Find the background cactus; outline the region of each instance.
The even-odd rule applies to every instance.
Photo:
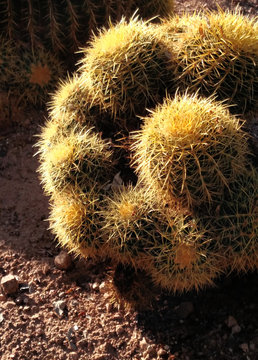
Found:
[[[5,130],[12,127],[15,124],[20,124],[25,120],[25,116],[23,107],[18,104],[18,99],[10,95],[5,91],[1,92],[0,93],[0,130]]]
[[[7,92],[12,96],[17,98],[19,103],[26,105],[30,104],[39,105],[43,105],[48,100],[49,92],[53,91],[58,81],[64,74],[64,68],[61,62],[54,55],[42,48],[40,48],[32,53],[28,48],[20,45],[17,46],[14,41],[8,41],[1,37],[0,44],[0,48],[1,52],[0,57],[0,89]]]
[[[226,101],[232,105],[231,110],[237,113],[241,113],[256,106],[258,97],[258,32],[257,19],[241,15],[238,11],[232,12],[219,10],[221,11],[201,14],[187,15],[172,18],[161,27],[163,34],[169,38],[176,54],[177,70],[177,81],[176,86],[183,90],[188,89],[193,93],[200,89],[200,94],[211,96],[214,92],[220,100]]]
[[[19,54],[19,46],[15,45],[14,41],[8,40],[2,36],[0,38],[0,91],[4,91],[8,90],[8,83],[13,81],[19,77],[19,72],[21,68],[21,60]]]
[[[9,79],[8,84],[9,91],[14,95],[18,97],[22,103],[26,104],[43,105],[48,99],[49,93],[53,91],[59,79],[64,76],[64,67],[57,58],[57,57],[43,49],[40,49],[32,53],[26,49],[20,47],[20,59],[19,68],[15,76]]]
[[[113,116],[114,128],[117,132],[121,129],[126,130],[130,130],[136,127],[139,120],[136,120],[135,116],[144,114],[146,107],[154,106],[155,103],[161,101],[172,81],[172,76],[171,71],[172,65],[168,66],[168,54],[165,46],[153,27],[148,26],[148,24],[136,18],[132,18],[128,23],[124,19],[115,26],[111,25],[109,29],[103,31],[91,41],[90,46],[84,49],[84,55],[81,60],[80,75],[83,83],[89,83],[95,94],[95,101],[100,105],[102,109],[109,111]]]
[[[66,0],[62,2],[55,0],[45,1],[23,0],[19,1],[11,0],[1,0],[0,31],[11,39],[19,39],[26,42],[30,42],[33,50],[40,44],[44,44],[50,50],[73,53],[80,46],[84,45],[91,35],[98,28],[108,24],[109,20],[114,21],[119,21],[123,15],[129,19],[138,8],[139,10],[139,15],[146,19],[157,15],[166,16],[173,11],[173,0],[158,0],[144,1],[134,0],[129,2],[125,0],[120,1],[114,0],[109,1],[103,0],[85,0],[81,1],[77,0]]]
[[[241,129],[240,122],[230,114],[223,105],[210,99],[201,98],[196,95],[187,95],[181,96],[177,95],[174,99],[166,99],[163,105],[159,105],[145,121],[141,131],[135,133],[132,137],[134,141],[132,148],[134,152],[133,157],[134,164],[141,180],[148,185],[150,189],[154,189],[168,201],[175,199],[182,201],[184,205],[191,208],[210,203],[216,199],[220,199],[224,192],[236,175],[241,173],[247,162],[248,147],[246,134]]]

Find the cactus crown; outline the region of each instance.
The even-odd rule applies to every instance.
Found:
[[[133,162],[141,180],[169,199],[180,199],[188,206],[198,205],[202,203],[209,202],[221,196],[228,185],[229,181],[245,167],[248,150],[247,143],[247,137],[240,127],[240,121],[230,115],[222,104],[214,102],[210,99],[200,98],[196,95],[187,95],[181,96],[177,95],[174,99],[166,99],[163,105],[158,106],[145,120],[142,130],[132,135],[133,143]]]
[[[184,90],[189,87],[190,91],[194,92],[199,89],[203,95],[207,95],[216,94],[219,100],[224,100],[233,105],[231,111],[242,113],[251,107],[255,106],[257,94],[258,80],[257,62],[258,58],[258,32],[257,19],[251,19],[242,15],[238,11],[233,12],[221,10],[217,12],[208,12],[204,14],[199,13],[192,16],[186,15],[179,17],[172,18],[161,27],[161,31],[170,39],[177,54],[177,76],[178,82],[177,86]]]
[[[80,73],[83,82],[89,82],[95,93],[95,100],[98,101],[102,108],[111,112],[114,120],[120,128],[126,128],[129,124],[124,124],[121,118],[133,119],[138,114],[145,112],[145,107],[150,106],[161,99],[159,98],[165,95],[166,85],[170,85],[171,74],[168,63],[167,55],[163,43],[155,30],[149,26],[147,22],[142,21],[135,17],[128,22],[124,19],[115,26],[111,25],[109,29],[102,30],[99,35],[94,37],[89,47],[83,50],[84,56],[81,61]]]

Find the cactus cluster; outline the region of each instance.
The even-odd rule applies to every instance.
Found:
[[[77,71],[73,76],[61,82],[49,105],[49,118],[42,130],[38,144],[41,164],[39,170],[45,191],[51,198],[51,210],[50,225],[60,244],[79,255],[111,258],[113,263],[127,270],[131,267],[137,274],[137,286],[140,274],[146,272],[155,284],[173,292],[182,292],[212,284],[220,274],[234,270],[246,272],[258,268],[257,205],[257,170],[252,164],[252,153],[249,147],[249,135],[244,131],[243,120],[230,113],[231,108],[215,98],[215,94],[205,98],[202,88],[208,81],[220,76],[220,86],[224,89],[223,81],[229,84],[223,74],[224,69],[230,73],[231,78],[238,77],[242,83],[249,82],[253,90],[243,95],[242,84],[230,90],[233,101],[239,98],[246,105],[255,104],[257,85],[255,76],[257,68],[249,70],[249,55],[241,54],[241,59],[246,57],[246,62],[237,64],[236,68],[226,67],[226,63],[201,61],[201,66],[212,66],[205,73],[209,79],[200,80],[197,93],[187,84],[188,90],[181,86],[185,71],[188,75],[190,67],[184,66],[178,49],[183,45],[182,36],[189,40],[192,31],[193,48],[199,49],[195,42],[197,32],[206,45],[204,23],[209,20],[209,29],[211,33],[217,15],[218,24],[237,18],[238,13],[218,13],[205,15],[194,15],[187,24],[186,17],[171,19],[161,25],[154,25],[134,17],[129,21],[123,19],[117,24],[101,30],[82,51],[83,56]],[[250,39],[257,31],[257,25],[252,21],[239,16],[235,33],[250,25]],[[249,38],[234,39],[231,33],[231,50],[238,40],[239,54],[243,48],[253,51],[256,45],[249,46]],[[116,181],[125,168],[132,177]],[[230,25],[223,27],[223,34],[232,30]],[[178,82],[179,92],[173,91]],[[190,26],[199,29],[190,31]],[[202,73],[199,65],[195,68]]]
[[[49,98],[49,93],[54,91],[58,79],[64,77],[64,66],[57,57],[52,53],[43,48],[39,48],[33,52],[26,46],[18,45],[13,41],[7,40],[3,36],[0,40],[0,90],[7,92],[13,97],[17,98],[18,103],[25,106],[30,104],[42,106]]]

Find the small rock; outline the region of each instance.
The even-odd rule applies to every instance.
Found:
[[[237,325],[238,325],[237,321],[234,317],[230,315],[225,322],[228,327],[231,328]]]
[[[232,335],[233,334],[236,334],[241,332],[241,327],[237,324],[238,325],[234,325],[231,330]]]
[[[116,325],[116,334],[119,336],[121,336],[125,331],[124,327],[121,325]]]
[[[15,306],[15,302],[11,301],[8,301],[4,304],[6,309],[10,309],[14,307]]]
[[[72,327],[68,330],[67,335],[70,347],[74,350],[77,350],[77,347],[74,340],[75,340],[74,338],[74,334],[76,330],[77,332],[77,328],[75,331],[75,326]]]
[[[252,339],[252,343],[254,343],[258,348],[258,336],[257,336]]]
[[[92,284],[92,289],[96,291],[99,290],[99,284],[95,282],[95,283]]]
[[[4,317],[2,313],[0,313],[0,323],[4,321]]]
[[[111,312],[112,308],[113,308],[113,304],[108,302],[107,304],[106,302],[105,308],[106,306],[106,310],[108,313]]]
[[[4,294],[0,294],[0,301],[5,301],[6,300],[6,296]]]
[[[79,304],[79,302],[75,299],[73,299],[71,303],[73,307],[77,307]]]
[[[148,354],[150,359],[156,359],[157,357],[157,352],[154,346],[149,345],[146,351]]]
[[[243,352],[248,352],[249,351],[249,347],[247,343],[243,343],[239,345],[239,348],[241,348]]]
[[[71,352],[69,355],[69,360],[75,360],[79,359],[79,355],[75,352]]]
[[[144,336],[140,342],[140,346],[142,351],[146,349],[147,349],[148,345],[145,337]]]
[[[164,358],[163,357],[167,356],[167,351],[165,349],[161,348],[160,348],[157,353],[158,357]]]
[[[251,351],[255,351],[256,349],[256,348],[255,344],[251,342],[249,345],[249,347]]]
[[[192,303],[187,301],[188,302],[182,302],[175,310],[177,314],[180,319],[185,319],[194,311],[194,307]]]
[[[66,302],[63,300],[59,300],[53,303],[54,309],[54,310],[59,316],[63,316],[66,306]]]
[[[105,289],[106,285],[104,281],[99,285],[99,290],[102,291]]]
[[[8,295],[13,294],[17,292],[19,287],[18,281],[16,276],[10,274],[3,277],[2,276],[1,283],[1,287],[4,293],[4,294]]]
[[[62,251],[55,257],[54,262],[55,265],[58,269],[63,270],[68,270],[72,265],[72,260],[70,255],[65,251]]]
[[[30,285],[26,283],[27,284],[20,284],[19,287],[20,292],[31,292],[30,289]]]

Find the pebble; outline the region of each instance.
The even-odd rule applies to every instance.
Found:
[[[249,345],[249,347],[251,351],[255,351],[256,349],[256,348],[255,344],[251,342]]]
[[[13,301],[7,301],[5,304],[5,308],[8,309],[13,308],[15,304]]]
[[[99,284],[95,282],[95,283],[92,284],[92,289],[96,291],[99,290]]]
[[[233,328],[234,326],[238,325],[237,321],[234,317],[230,315],[225,322],[226,324],[229,328]]]
[[[116,331],[115,329],[117,336],[118,334],[118,336],[123,334],[125,331],[124,327],[121,325],[116,325]]]
[[[2,313],[0,313],[0,323],[4,321],[4,317]]]
[[[7,295],[14,294],[18,291],[19,285],[17,278],[17,277],[11,274],[5,275],[7,276],[2,277],[1,282],[1,287],[3,292]]]
[[[62,251],[55,257],[54,262],[55,265],[58,269],[63,270],[68,270],[72,265],[72,260],[70,255],[65,251]]]
[[[75,352],[71,352],[69,355],[69,360],[75,360],[79,359],[79,355]]]
[[[160,348],[157,353],[158,357],[163,357],[167,356],[167,351],[165,349],[161,348]]]
[[[53,303],[54,309],[55,312],[60,316],[62,316],[64,313],[64,311],[66,307],[66,302],[63,300],[59,300]]]
[[[143,338],[140,342],[140,346],[142,350],[145,350],[148,346],[148,344],[145,337],[143,337]]]
[[[73,299],[71,303],[73,307],[77,307],[79,304],[79,302],[75,299]]]
[[[241,332],[241,327],[237,324],[238,325],[234,325],[231,330],[232,335],[233,334],[236,334]]]
[[[110,302],[106,303],[105,308],[106,306],[106,310],[108,313],[111,312],[111,311],[113,307],[112,303],[108,303]]]
[[[106,286],[105,282],[102,282],[99,286],[99,290],[102,291],[104,290]]]
[[[243,352],[248,352],[249,351],[249,347],[247,343],[243,343],[239,345],[239,348],[241,348]]]
[[[157,352],[154,346],[149,345],[146,351],[150,358],[152,359],[156,359],[157,357]]]
[[[193,302],[186,301],[188,302],[183,302],[178,306],[175,309],[175,310],[177,314],[180,319],[186,319],[190,314],[194,312],[194,307],[192,303]]]

